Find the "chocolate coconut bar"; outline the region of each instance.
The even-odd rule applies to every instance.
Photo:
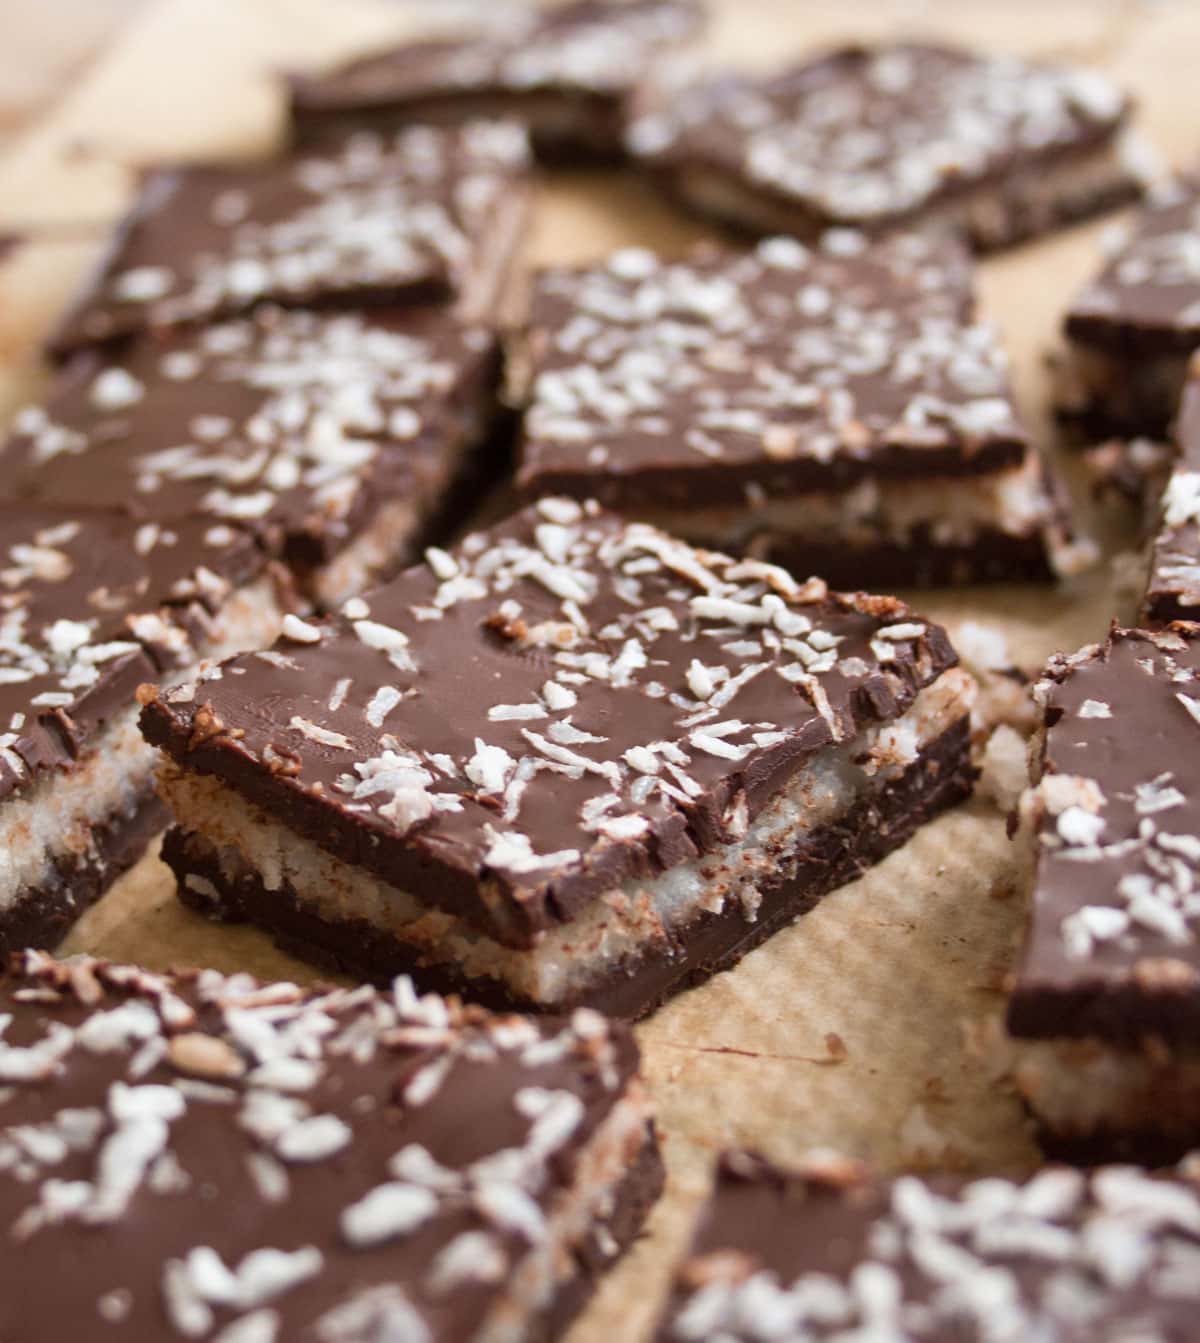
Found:
[[[1103,1343],[1181,1343],[1192,1336],[1200,1292],[1200,1166],[1194,1161],[1156,1176],[1129,1166],[1107,1166],[1087,1173],[1053,1165],[1027,1177],[905,1177],[875,1182],[853,1162],[828,1158],[786,1171],[741,1153],[727,1156],[687,1257],[680,1266],[656,1336],[658,1343],[766,1343],[786,1339],[812,1343],[887,1340],[909,1343],[981,1343],[1000,1339]]]
[[[228,525],[189,520],[138,523],[119,512],[0,502],[0,881],[0,953],[27,945],[52,946],[82,911],[137,858],[166,819],[151,782],[155,755],[138,734],[136,692],[141,683],[194,675],[201,658],[269,644],[281,628],[280,593],[252,536]]]
[[[699,543],[764,558],[847,587],[1047,577],[1085,563],[1088,550],[1072,541],[1064,498],[1016,416],[1005,354],[994,331],[974,318],[971,263],[965,249],[927,234],[904,234],[874,244],[855,231],[833,230],[811,248],[791,238],[772,238],[746,254],[702,251],[672,263],[639,249],[625,249],[598,266],[544,271],[538,279],[514,378],[527,404],[517,480],[531,494],[558,492],[601,501]]]
[[[1157,520],[1149,542],[1149,568],[1141,615],[1142,623],[1159,624],[1181,619],[1192,620],[1200,619],[1200,381],[1195,372],[1184,388],[1176,429],[1177,459],[1163,490]]]
[[[497,528],[440,552],[325,622],[290,622],[274,650],[225,662],[218,677],[157,695],[143,710],[143,732],[166,753],[158,784],[177,821],[163,848],[185,901],[217,917],[253,920],[297,952],[375,981],[407,968],[424,984],[451,986],[476,1000],[557,1009],[583,1002],[632,1017],[734,961],[828,892],[904,842],[920,824],[969,793],[968,716],[974,688],[942,632],[890,597],[842,596],[765,564],[696,550],[657,531],[564,499],[548,499]]]
[[[239,316],[264,301],[290,307],[342,307],[452,301],[466,321],[492,317],[525,214],[528,143],[523,129],[508,123],[478,122],[454,129],[415,127],[390,137],[364,132],[325,150],[283,157],[259,166],[204,166],[156,170],[147,177],[137,202],[116,233],[102,263],[49,341],[56,356],[146,329]]]
[[[1116,228],[1109,235],[1109,255],[1099,274],[1074,298],[1063,321],[1065,348],[1056,364],[1056,408],[1059,419],[1084,440],[1133,437],[1166,438],[1175,417],[1191,353],[1200,346],[1200,204],[1195,183],[1179,182],[1157,191],[1130,229]]]
[[[44,407],[24,410],[2,455],[5,494],[49,502],[114,504],[159,521],[190,515],[241,523],[257,532],[272,553],[285,557],[312,598],[336,602],[413,559],[448,519],[456,489],[469,475],[484,476],[494,455],[477,452],[497,416],[498,342],[485,328],[464,326],[443,309],[329,314],[269,307],[221,325],[136,337],[117,350],[80,351],[63,370]]]
[[[391,131],[411,122],[456,123],[469,118],[502,116],[526,124],[537,156],[557,164],[620,158],[631,96],[653,67],[699,30],[704,12],[693,0],[574,0],[548,8],[526,5],[489,14],[482,31],[413,43],[366,55],[323,74],[296,76],[289,82],[292,128],[301,144],[324,143],[357,128]]]
[[[1145,1160],[1168,1159],[1200,1144],[1200,887],[1200,791],[1197,774],[1200,740],[1200,626],[1180,622],[1158,632],[1115,629],[1104,645],[1053,661],[1039,689],[1045,724],[1036,785],[1023,799],[1024,831],[1036,847],[1032,862],[1030,925],[1006,1019],[1016,1052],[1015,1078],[1040,1125],[1047,1149],[1071,1158],[1100,1159],[1123,1153]]]
[[[758,234],[786,233],[810,240],[832,224],[882,232],[900,224],[933,222],[959,230],[981,250],[1005,246],[1125,201],[1140,189],[1124,142],[1130,102],[1107,78],[1093,71],[1027,63],[1008,55],[982,55],[945,46],[901,44],[840,49],[766,78],[732,75],[709,77],[682,91],[668,87],[643,105],[627,132],[629,148],[661,183],[687,207]]]
[[[416,994],[404,979],[386,993],[361,988],[311,991],[208,971],[171,977],[89,959],[60,962],[30,951],[0,986],[0,1220],[5,1244],[5,1290],[0,1296],[0,1336],[26,1343],[59,1343],[66,1337],[241,1343],[507,1343],[557,1339],[607,1264],[631,1241],[661,1187],[661,1167],[631,1034],[588,1011],[538,1024]]]

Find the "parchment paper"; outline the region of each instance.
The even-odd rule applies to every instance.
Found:
[[[964,1045],[965,1031],[996,1009],[1023,917],[1002,816],[980,798],[926,827],[907,847],[706,986],[678,998],[638,1030],[657,1103],[671,1183],[642,1241],[608,1279],[571,1335],[571,1343],[644,1338],[719,1147],[749,1145],[784,1160],[830,1145],[871,1159],[881,1169],[914,1164],[993,1168],[1036,1159],[1020,1108],[1006,1088]],[[272,72],[298,63],[322,64],[437,20],[438,0],[159,0],[42,124],[0,162],[0,232],[28,232],[31,239],[0,262],[0,414],[40,391],[35,344],[98,251],[108,221],[121,211],[139,162],[262,151],[281,125]],[[1141,100],[1140,125],[1155,147],[1176,166],[1189,164],[1200,147],[1200,8],[1187,0],[927,0],[926,4],[869,0],[709,0],[716,15],[705,58],[759,66],[850,36],[936,34],[1000,49],[1090,62],[1111,69]],[[215,927],[177,906],[158,859],[150,855],[82,922],[65,947],[164,966],[201,963],[306,981],[312,973],[250,930]],[[1133,542],[1131,521],[1088,517],[1106,547],[1102,568],[1065,588],[995,588],[911,596],[921,610],[952,625],[967,617],[1002,628],[1020,664],[1033,670],[1049,652],[1100,638],[1113,614],[1128,615],[1114,589],[1110,559]],[[1007,333],[1026,417],[1049,441],[1042,362],[1066,299],[1091,270],[1107,219],[984,263],[983,306]],[[586,259],[628,242],[677,251],[704,233],[663,206],[643,184],[613,174],[557,177],[541,186],[525,264]]]

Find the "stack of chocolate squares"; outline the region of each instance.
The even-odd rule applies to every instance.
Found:
[[[396,569],[453,524],[465,498],[500,470],[497,310],[527,202],[528,144],[519,125],[477,121],[451,128],[414,126],[385,135],[368,132],[260,165],[195,167],[151,172],[91,280],[50,339],[60,370],[44,403],[19,412],[4,451],[3,572],[4,832],[11,837],[0,903],[0,946],[53,945],[78,914],[139,856],[165,815],[150,786],[151,756],[133,724],[138,683],[194,676],[202,659],[272,643],[286,612],[340,601]]]

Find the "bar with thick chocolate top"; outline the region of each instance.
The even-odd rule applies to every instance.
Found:
[[[1008,1011],[1017,1083],[1043,1127],[1046,1145],[1065,1154],[1163,1156],[1200,1144],[1200,886],[1200,626],[1179,622],[1156,632],[1115,629],[1104,644],[1052,661],[1037,693],[1045,716],[1034,785],[1022,801],[1023,832],[1032,845],[1029,927]]]
[[[1157,517],[1148,542],[1148,577],[1142,601],[1141,621],[1147,624],[1161,624],[1181,619],[1192,620],[1200,619],[1200,366],[1195,366],[1185,383],[1175,429],[1176,458],[1162,493]]]
[[[1073,298],[1062,323],[1066,346],[1056,362],[1055,409],[1061,421],[1083,440],[1093,442],[1110,437],[1166,439],[1175,418],[1192,351],[1200,347],[1200,202],[1195,181],[1182,179],[1159,188],[1131,225],[1114,228],[1107,236],[1107,256],[1098,274]]]
[[[79,352],[66,364],[44,405],[20,412],[1,459],[6,495],[62,504],[116,504],[158,522],[193,514],[242,525],[259,533],[271,553],[287,559],[312,597],[333,604],[412,560],[446,523],[450,502],[464,477],[494,471],[493,454],[480,451],[497,419],[498,346],[494,335],[481,326],[465,326],[443,309],[380,309],[359,313],[325,313],[264,307],[247,317],[203,328],[141,335],[111,349]]]
[[[536,281],[528,325],[514,352],[512,381],[526,407],[517,482],[530,494],[563,492],[618,507],[697,543],[754,555],[847,587],[1039,577],[1086,563],[1089,548],[1073,539],[1063,495],[1017,417],[1004,350],[993,328],[975,318],[972,261],[953,239],[906,233],[873,244],[860,232],[834,229],[811,248],[792,238],[774,237],[743,253],[702,250],[673,263],[641,249],[625,249],[597,266],[543,271]]]
[[[216,676],[159,696],[143,710],[143,732],[166,753],[159,787],[177,817],[165,851],[186,900],[227,917],[250,918],[306,953],[379,979],[401,967],[482,998],[552,1008],[583,1001],[633,1015],[732,960],[970,790],[966,723],[974,688],[942,632],[890,597],[842,596],[769,565],[696,550],[658,531],[565,499],[547,499],[490,532],[475,535],[322,622],[291,622],[274,650],[225,663]]]
[[[1024,62],[1010,55],[982,55],[942,45],[848,46],[763,79],[733,74],[710,76],[681,91],[668,83],[643,100],[626,136],[631,152],[686,207],[758,234],[788,233],[809,241],[831,225],[848,225],[879,234],[903,224],[937,223],[959,231],[981,250],[1004,246],[1121,203],[1140,189],[1123,142],[1131,103],[1107,77],[1093,71]]]
[[[526,124],[537,156],[545,161],[566,164],[620,158],[631,96],[658,62],[673,55],[702,26],[703,10],[694,0],[573,0],[547,8],[526,5],[490,8],[481,29],[419,41],[367,54],[324,73],[294,76],[289,82],[291,122],[295,137],[302,144],[326,144],[352,130],[366,128],[389,131],[413,122],[456,123],[468,118],[501,117]]]
[[[404,979],[385,992],[361,988],[302,989],[209,970],[170,976],[86,958],[63,962],[27,952],[0,983],[0,1215],[5,1247],[5,1290],[0,1296],[0,1335],[27,1343],[58,1343],[71,1336],[252,1343],[359,1343],[383,1339],[430,1343],[532,1343],[559,1337],[603,1270],[633,1238],[661,1188],[661,1166],[630,1032],[588,1011],[538,1023],[416,993]]]
[[[388,137],[363,131],[328,149],[290,155],[257,165],[202,166],[155,170],[146,178],[137,201],[115,234],[101,265],[51,337],[50,350],[58,356],[142,330],[241,315],[264,301],[291,307],[359,307],[449,300],[468,322],[492,318],[527,209],[528,143],[523,129],[508,122],[474,122],[459,128],[414,127]]]
[[[0,952],[21,945],[54,945],[81,911],[137,858],[165,817],[151,787],[152,752],[136,732],[136,695],[140,684],[196,675],[201,659],[268,644],[279,633],[284,592],[251,534],[235,526],[183,518],[168,524],[133,520],[121,511],[0,502],[0,882]]]
[[[903,1176],[874,1181],[858,1163],[828,1155],[788,1170],[744,1153],[726,1154],[689,1252],[679,1266],[655,1337],[658,1343],[764,1343],[785,1338],[817,1342],[857,1339],[904,1340],[908,1343],[979,1343],[997,1339],[1083,1340],[1093,1343],[1182,1343],[1193,1335],[1200,1292],[1200,1166],[1194,1159],[1159,1175],[1121,1165],[1085,1172],[1051,1165],[1029,1176]]]

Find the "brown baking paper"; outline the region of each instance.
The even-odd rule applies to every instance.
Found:
[[[718,1149],[736,1142],[787,1161],[814,1147],[836,1147],[887,1168],[907,1164],[993,1168],[1036,1159],[1020,1107],[990,1066],[965,1047],[970,1028],[995,1012],[1023,919],[1012,854],[999,811],[980,797],[924,829],[905,848],[712,982],[673,1001],[638,1030],[655,1096],[671,1180],[646,1235],[610,1276],[570,1336],[573,1343],[645,1338]],[[30,240],[0,263],[0,411],[7,412],[40,390],[35,344],[99,250],[107,224],[121,211],[138,166],[151,161],[261,152],[278,135],[281,111],[273,72],[293,65],[330,63],[377,42],[430,25],[445,9],[435,0],[164,0],[151,6],[62,103],[0,162],[0,232],[27,233]],[[1021,53],[1090,62],[1113,71],[1139,97],[1141,127],[1155,148],[1177,166],[1194,158],[1200,124],[1200,8],[1185,1],[943,0],[939,2],[711,0],[715,20],[704,58],[760,66],[849,36],[937,35]],[[201,963],[306,981],[313,974],[251,930],[211,925],[177,905],[164,869],[151,854],[82,921],[65,946],[161,967]],[[1130,525],[1089,517],[1105,545],[1102,567],[1063,588],[994,588],[913,596],[921,611],[952,624],[971,618],[1000,628],[1023,667],[1102,636],[1112,614],[1127,615],[1112,576],[1112,556],[1133,543]],[[1007,334],[1026,417],[1048,439],[1042,361],[1067,298],[1093,268],[1104,220],[983,263],[983,307]],[[625,243],[676,251],[703,234],[634,180],[611,174],[557,177],[541,184],[525,264],[589,259]]]

